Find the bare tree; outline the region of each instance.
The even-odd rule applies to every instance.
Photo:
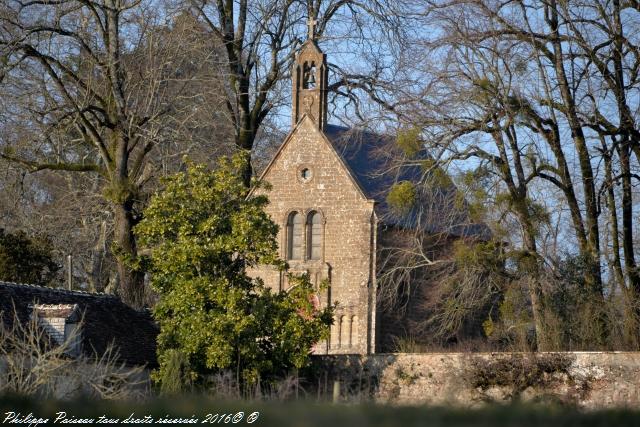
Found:
[[[216,47],[202,40],[202,29],[194,23],[178,21],[171,29],[163,24],[163,15],[154,2],[120,0],[35,2],[17,0],[3,3],[0,7],[0,57],[4,58],[2,67],[3,129],[0,158],[19,164],[32,172],[47,170],[90,173],[95,177],[95,189],[109,204],[108,232],[116,253],[120,293],[125,301],[134,306],[143,305],[143,273],[126,264],[137,256],[137,247],[132,230],[139,218],[146,187],[158,174],[167,173],[174,164],[198,142],[206,138],[212,155],[225,146],[213,138],[217,130],[224,129],[225,117],[219,115],[220,109],[211,108],[220,90],[213,65]],[[96,248],[100,251],[104,247],[102,233],[97,237]]]
[[[380,155],[386,155],[386,167],[377,173],[399,177],[386,194],[386,205],[380,206],[378,212],[381,227],[377,234],[377,308],[381,316],[381,323],[392,325],[395,330],[417,344],[439,346],[455,340],[459,343],[477,337],[485,320],[503,288],[504,276],[500,244],[496,244],[483,216],[470,204],[463,188],[456,186],[451,178],[436,161],[425,153],[418,129],[402,129],[394,142],[380,148]],[[397,344],[388,342],[381,345]]]
[[[226,106],[235,128],[235,143],[238,148],[252,151],[264,120],[283,106],[289,106],[288,88],[291,64],[298,48],[308,37],[318,39],[320,43],[348,43],[363,52],[369,52],[382,38],[376,42],[371,39],[372,32],[389,36],[388,40],[402,33],[406,29],[402,23],[411,2],[378,0],[366,2],[346,0],[269,0],[265,1],[231,0],[187,0],[191,8],[208,30],[217,43],[224,47],[225,56],[222,64],[226,81],[227,100]],[[355,89],[361,88],[373,95],[381,69],[368,61],[370,72],[354,72],[331,65],[338,77],[329,87],[330,91],[343,94],[352,98]],[[249,165],[244,178],[248,184],[252,172]]]
[[[582,309],[591,311],[592,345],[599,348],[607,344],[605,296],[613,300],[621,288],[628,307],[637,307],[637,267],[635,259],[634,190],[638,157],[636,116],[632,101],[638,89],[637,9],[631,3],[599,1],[540,2],[535,0],[506,3],[482,0],[460,1],[432,1],[425,6],[423,24],[435,29],[408,41],[403,55],[414,59],[405,63],[414,74],[413,85],[397,89],[399,97],[394,110],[400,117],[419,126],[438,167],[453,170],[488,170],[495,183],[485,202],[516,219],[520,231],[505,238],[526,255],[531,276],[540,280],[527,281],[540,347],[543,342],[545,306],[550,283],[559,283],[554,271],[559,262],[557,240],[564,240],[564,249],[580,260],[574,272],[581,274],[584,298]],[[627,309],[629,346],[637,332],[635,308]],[[555,233],[554,248],[547,247],[542,232],[546,228]],[[607,212],[606,227],[602,225],[602,212]],[[565,228],[552,231],[552,223]],[[562,223],[566,211],[570,222]]]

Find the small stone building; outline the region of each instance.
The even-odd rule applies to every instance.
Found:
[[[92,293],[5,282],[0,281],[0,319],[7,331],[11,330],[17,320],[25,325],[35,316],[53,343],[60,344],[68,339],[73,338],[70,346],[71,356],[85,356],[91,358],[101,358],[112,344],[117,354],[117,360],[127,366],[144,366],[151,368],[157,367],[156,352],[156,338],[160,330],[148,310],[137,311],[123,303],[117,296],[99,293]]]
[[[280,256],[287,261],[293,273],[307,272],[317,287],[326,279],[331,286],[320,291],[318,296],[322,305],[339,302],[330,340],[316,345],[316,354],[363,353],[376,352],[376,243],[380,209],[385,207],[384,193],[398,176],[376,175],[371,172],[380,169],[385,160],[375,151],[386,142],[384,136],[352,130],[327,123],[327,80],[328,74],[326,56],[311,37],[304,43],[295,60],[293,72],[293,116],[292,129],[259,179],[270,182],[268,213],[280,227],[279,238]],[[251,274],[261,277],[267,286],[277,290],[287,290],[286,275],[263,265],[255,269]],[[417,172],[414,168],[401,173],[408,179]]]

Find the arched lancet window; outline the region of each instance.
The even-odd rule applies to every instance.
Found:
[[[294,260],[302,259],[303,231],[303,218],[301,213],[294,212],[289,215],[287,223],[287,259]]]
[[[307,216],[307,259],[314,260],[320,260],[322,253],[322,217],[319,212],[313,211]]]

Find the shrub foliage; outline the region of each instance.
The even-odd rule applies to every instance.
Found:
[[[268,379],[304,365],[314,344],[327,336],[332,317],[332,307],[318,310],[313,304],[314,290],[307,277],[290,277],[288,292],[273,293],[258,279],[250,278],[245,269],[261,264],[269,264],[282,269],[286,266],[277,256],[276,235],[278,228],[263,210],[268,201],[264,195],[252,195],[243,183],[241,173],[247,160],[242,154],[223,160],[214,172],[207,171],[204,166],[191,165],[187,171],[167,178],[164,191],[154,196],[145,212],[145,217],[136,228],[140,243],[150,251],[141,261],[150,273],[151,285],[162,296],[153,311],[161,327],[158,344],[159,368],[154,377],[167,390],[176,390],[175,385],[161,383],[176,380],[176,371],[182,384],[204,384],[209,376],[221,370],[232,370],[240,381],[249,384]],[[181,361],[181,367],[176,367],[176,360]]]
[[[10,233],[0,227],[0,280],[41,285],[47,285],[55,278],[60,267],[54,260],[52,253],[53,249],[51,242],[45,238],[31,238],[21,231]]]

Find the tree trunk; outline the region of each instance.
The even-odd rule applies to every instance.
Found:
[[[507,152],[507,144],[510,149],[515,171],[515,178],[510,167],[503,168],[502,178],[506,184],[510,194],[515,213],[522,228],[525,253],[521,264],[522,272],[522,277],[526,277],[528,286],[536,335],[536,346],[538,351],[545,351],[547,341],[545,335],[543,301],[542,290],[538,279],[540,275],[540,263],[537,253],[536,230],[532,222],[531,213],[528,206],[528,192],[523,165],[517,140],[516,131],[513,127],[508,127],[504,134],[495,132],[492,134],[503,165],[509,165],[509,156]],[[494,122],[494,127],[499,128],[499,122]]]
[[[107,285],[108,280],[105,276],[105,266],[107,250],[107,241],[106,230],[107,226],[106,221],[102,221],[99,234],[98,239],[91,253],[91,273],[89,277],[91,288],[96,292],[104,292]]]
[[[543,300],[543,296],[539,278],[541,269],[539,260],[537,254],[537,246],[534,227],[532,225],[529,217],[529,213],[524,200],[520,200],[517,204],[517,214],[524,231],[524,245],[526,253],[527,273],[530,276],[528,282],[527,280],[532,307],[532,314],[535,326],[537,351],[549,351],[545,334]]]
[[[577,114],[576,101],[571,91],[568,79],[565,71],[564,56],[559,34],[559,17],[555,0],[550,5],[550,14],[547,20],[553,34],[552,40],[554,65],[560,94],[562,99],[566,117],[577,154],[580,168],[584,198],[588,250],[583,255],[588,267],[585,272],[585,281],[588,289],[595,297],[599,296],[602,300],[603,295],[600,262],[599,233],[597,199],[591,160],[582,126]]]
[[[115,203],[113,207],[115,215],[114,232],[114,240],[117,247],[118,255],[116,258],[119,278],[119,287],[118,292],[123,301],[134,308],[142,308],[144,304],[144,274],[131,268],[127,263],[127,260],[134,260],[137,256],[137,248],[133,228],[135,224],[135,219],[133,213],[133,200],[127,200],[122,203]]]
[[[253,172],[251,163],[250,154],[252,152],[256,134],[255,133],[254,129],[251,128],[247,129],[243,128],[239,130],[236,142],[237,147],[241,150],[246,151],[249,158],[245,165],[246,165],[242,172],[243,182],[249,188]]]
[[[605,141],[604,136],[600,136],[603,153],[605,175],[605,179],[607,183],[607,207],[609,211],[610,231],[612,242],[612,250],[610,262],[610,267],[614,273],[613,277],[614,284],[618,286],[620,290],[624,290],[625,284],[620,255],[619,229],[618,224],[618,216],[614,188],[613,172],[612,165],[612,157],[613,153],[610,153]],[[615,293],[615,287],[610,290],[612,298]]]

